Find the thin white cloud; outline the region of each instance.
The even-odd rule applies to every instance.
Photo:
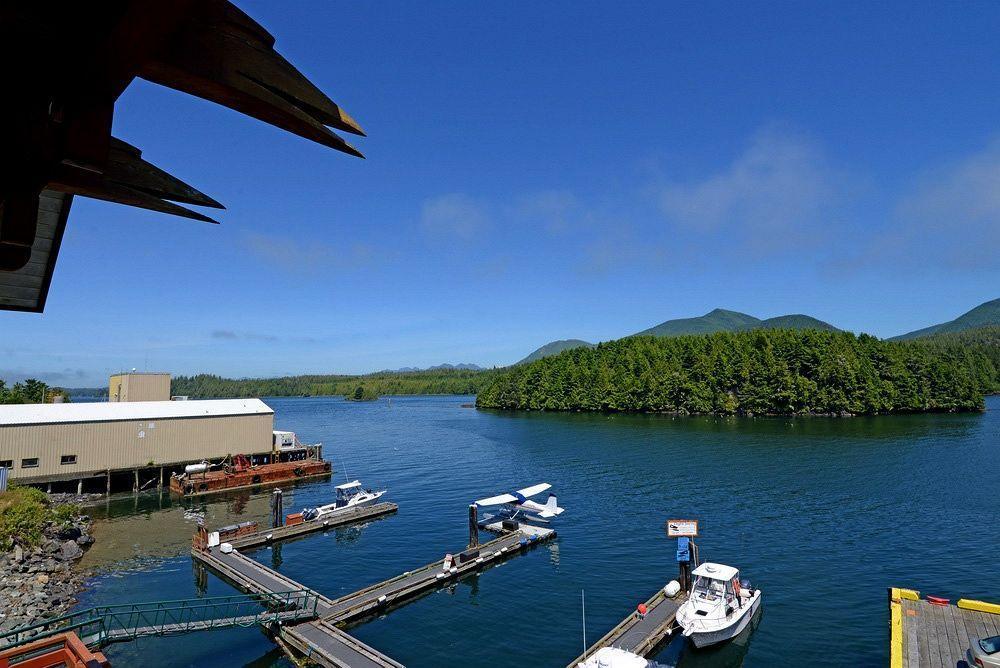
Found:
[[[478,201],[463,193],[450,193],[425,200],[422,206],[420,222],[422,231],[429,236],[469,242],[480,236],[490,227],[491,221],[485,209]]]
[[[981,151],[925,174],[900,202],[896,210],[897,225],[886,245],[893,241],[905,247],[907,256],[922,263],[935,262],[949,267],[1000,268],[1000,137],[994,139]]]
[[[575,194],[568,190],[545,190],[523,196],[518,200],[517,210],[520,215],[534,221],[540,222],[549,233],[555,235],[570,231],[573,220],[580,218],[583,212],[581,203]]]
[[[785,248],[792,242],[808,241],[816,233],[824,230],[847,193],[843,176],[830,167],[817,146],[801,136],[771,128],[760,131],[752,137],[747,148],[722,170],[701,180],[686,183],[668,182],[654,189],[659,210],[677,229],[702,233],[723,233],[729,240],[755,245],[759,239]]]
[[[321,242],[309,241],[300,241],[290,238],[253,232],[244,234],[243,245],[270,269],[283,272],[312,274],[321,273],[326,270],[339,270],[370,266],[378,263],[389,254],[366,244],[356,243],[345,249],[339,249]]]

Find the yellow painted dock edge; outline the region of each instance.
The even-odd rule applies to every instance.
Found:
[[[961,599],[956,603],[959,608],[967,609],[987,613],[996,614],[1000,614],[1000,604],[984,602],[982,601],[966,599]]]
[[[902,641],[903,637],[902,626],[901,590],[898,588],[890,588],[890,668],[902,668],[903,662],[903,654]]]

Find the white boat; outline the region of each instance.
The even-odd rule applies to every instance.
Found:
[[[706,562],[697,567],[691,574],[695,579],[688,599],[678,609],[676,620],[685,637],[689,637],[695,646],[700,648],[730,640],[738,635],[751,621],[761,602],[761,591],[753,588],[748,581],[740,581],[738,570],[730,566]]]
[[[311,520],[359,506],[374,502],[385,494],[386,490],[375,491],[363,488],[360,481],[355,480],[344,484],[336,486],[336,498],[334,503],[303,510],[303,515],[306,520]]]
[[[623,649],[611,647],[604,647],[577,664],[577,668],[647,668],[658,665]]]

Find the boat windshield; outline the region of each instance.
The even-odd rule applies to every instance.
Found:
[[[725,584],[721,581],[709,578],[700,575],[695,582],[693,589],[693,594],[695,598],[712,602],[717,600],[722,597],[725,591]]]
[[[983,651],[990,655],[1000,653],[1000,636],[996,636],[979,640],[979,644]]]

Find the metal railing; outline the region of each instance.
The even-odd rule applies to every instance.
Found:
[[[95,607],[81,610],[31,625],[0,633],[0,650],[73,630],[89,648],[100,647],[113,642],[129,641],[142,636],[165,635],[237,626],[247,627],[283,621],[300,621],[317,618],[318,593],[302,589],[264,594],[224,596]]]

